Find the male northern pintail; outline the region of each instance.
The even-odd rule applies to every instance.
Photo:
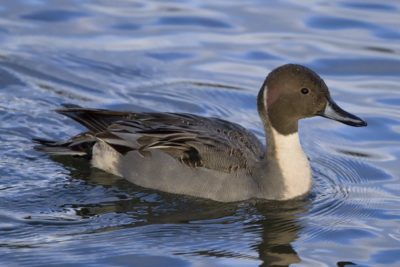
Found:
[[[140,186],[178,194],[183,194],[226,202],[258,198],[277,200],[286,200],[304,195],[311,189],[312,177],[309,162],[301,147],[298,134],[298,123],[300,119],[316,116],[322,116],[353,126],[367,126],[365,121],[341,109],[331,98],[328,88],[325,83],[315,72],[301,65],[287,64],[274,69],[266,78],[258,94],[257,107],[265,130],[267,147],[264,147],[254,134],[237,124],[217,118],[212,118],[182,113],[147,113],[125,112],[85,108],[70,105],[56,111],[75,120],[85,126],[89,130],[62,142],[37,139],[41,144],[38,149],[54,155],[72,155],[90,158],[93,166],[115,175],[123,177],[129,181]]]

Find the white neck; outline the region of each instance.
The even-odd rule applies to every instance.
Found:
[[[271,136],[268,138],[273,138],[274,146],[274,150],[271,156],[274,156],[277,166],[282,174],[284,187],[283,199],[289,199],[306,194],[310,190],[312,179],[311,169],[307,158],[301,147],[299,137],[297,132],[287,135],[283,135],[278,132],[271,126]]]

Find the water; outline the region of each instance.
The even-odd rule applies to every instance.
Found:
[[[7,266],[194,266],[351,266],[400,266],[400,169],[398,165],[400,157],[400,77],[400,4],[394,1],[268,1],[185,1],[3,0],[0,4],[0,196],[0,266]],[[313,68],[324,77],[335,99],[343,107],[367,120],[368,128],[354,128],[320,118],[304,120],[301,124],[302,144],[311,161],[315,181],[311,195],[303,200],[281,203],[256,201],[226,204],[163,193],[135,186],[115,177],[89,167],[85,161],[69,159],[59,162],[33,150],[32,136],[61,139],[80,132],[80,126],[52,111],[63,103],[73,103],[85,106],[126,110],[152,110],[186,112],[220,117],[242,124],[261,136],[260,123],[255,106],[255,97],[266,73],[275,67],[288,62],[301,63]]]

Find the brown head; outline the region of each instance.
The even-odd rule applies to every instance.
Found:
[[[336,120],[352,126],[367,126],[366,122],[359,118],[343,110],[331,99],[328,87],[318,74],[306,67],[294,64],[287,64],[274,69],[267,77],[262,87],[258,96],[258,107],[261,117],[268,119],[273,128],[281,134],[286,135],[296,132],[298,129],[298,120],[305,118],[316,116],[321,116]]]

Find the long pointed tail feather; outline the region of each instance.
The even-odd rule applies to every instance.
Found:
[[[33,142],[34,141],[39,144],[34,147],[34,148],[39,151],[47,153],[51,155],[60,155],[65,156],[67,155],[72,156],[91,157],[92,148],[95,141],[94,137],[86,133],[74,137],[67,141],[55,141],[39,138],[33,138]]]
[[[93,145],[96,141],[95,135],[106,130],[110,124],[127,117],[131,114],[130,113],[124,112],[110,111],[98,109],[83,108],[74,104],[64,104],[62,108],[55,111],[70,118],[78,122],[87,128],[89,131],[73,137],[66,141],[56,141],[39,138],[32,139],[38,144],[35,148],[36,150],[45,152],[52,155],[66,155],[91,157]]]

